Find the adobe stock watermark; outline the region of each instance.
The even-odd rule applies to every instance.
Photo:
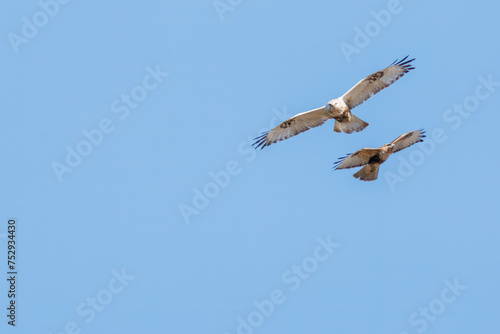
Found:
[[[97,314],[105,310],[117,295],[123,292],[124,290],[135,277],[126,273],[125,268],[121,268],[121,272],[113,269],[111,272],[112,278],[110,278],[105,287],[97,292],[96,294],[88,297],[82,302],[76,306],[75,312],[78,317],[77,320],[71,320],[66,323],[63,330],[55,332],[54,334],[77,334],[82,332],[82,324],[89,324],[96,318]]]
[[[288,289],[283,289],[277,288],[272,290],[269,294],[269,298],[258,301],[254,300],[251,307],[252,309],[246,316],[237,316],[235,334],[250,334],[254,333],[256,329],[262,326],[268,318],[274,314],[278,306],[284,303],[287,299],[287,291],[292,292],[296,291],[301,287],[303,282],[309,279],[313,273],[317,271],[321,263],[325,262],[331,257],[335,250],[339,248],[340,244],[333,242],[330,235],[325,238],[316,238],[317,245],[315,246],[311,255],[306,257],[298,264],[293,265],[282,273],[281,278],[282,283],[286,285]],[[224,334],[230,334],[228,331]]]
[[[431,300],[428,304],[423,307],[419,307],[418,311],[411,314],[408,319],[409,325],[415,329],[417,333],[422,333],[428,328],[429,324],[437,320],[438,316],[444,313],[448,306],[456,301],[459,296],[466,290],[467,286],[460,284],[456,278],[454,278],[453,282],[447,279],[443,281],[445,286],[441,291],[439,296]],[[407,331],[402,331],[398,334],[411,334]]]
[[[67,145],[65,148],[66,151],[65,158],[62,162],[54,161],[50,165],[59,182],[63,182],[65,174],[70,174],[83,162],[84,158],[90,155],[94,149],[102,144],[106,135],[108,135],[114,131],[117,123],[110,118],[105,117],[100,120],[95,128],[91,129],[84,129],[81,131],[83,138],[73,146]],[[146,73],[143,77],[141,83],[133,87],[129,93],[123,93],[120,97],[113,100],[110,107],[111,111],[118,119],[122,121],[129,117],[131,111],[138,108],[141,102],[145,100],[152,91],[156,90],[169,74],[162,71],[158,65],[155,68],[148,66],[145,69]]]
[[[248,163],[254,161],[258,151],[251,146],[256,135],[274,128],[283,121],[292,116],[287,113],[285,106],[282,110],[273,109],[274,116],[270,119],[269,128],[262,129],[253,136],[249,137],[238,144],[235,150],[240,158],[229,160],[220,171],[209,171],[208,176],[209,180],[202,187],[194,187],[192,190],[193,196],[189,204],[184,203],[180,203],[178,209],[186,225],[191,223],[192,216],[198,216],[202,211],[208,207],[212,200],[216,198],[223,189],[227,188],[233,178],[241,174],[243,170],[241,160]]]
[[[407,160],[404,156],[398,156],[399,162],[396,173],[389,171],[384,172],[384,177],[389,188],[394,192],[398,183],[402,183],[414,173],[417,167],[421,166],[425,162],[426,158],[434,154],[438,145],[447,141],[449,129],[438,127],[428,131],[428,136],[423,142],[416,145],[414,150],[410,153]],[[453,104],[451,108],[446,109],[443,114],[443,118],[444,122],[451,125],[451,129],[455,131],[460,128],[464,120],[469,118],[473,112],[477,111],[481,105],[482,101],[489,99],[500,85],[500,82],[494,81],[491,74],[486,77],[482,76],[478,76],[478,82],[472,94],[465,97],[461,102]]]
[[[378,11],[372,10],[370,12],[371,20],[364,24],[363,29],[356,25],[353,29],[354,33],[352,44],[342,41],[339,45],[341,51],[348,64],[350,63],[354,54],[358,55],[364,49],[380,34],[383,29],[390,25],[394,16],[400,15],[404,8],[400,0],[389,0],[386,5],[386,8]]]
[[[39,9],[29,17],[23,16],[21,19],[22,24],[19,33],[13,32],[12,31],[7,34],[7,37],[13,50],[16,54],[20,52],[20,47],[29,43],[29,41],[36,37],[41,29],[47,25],[59,12],[62,5],[68,4],[71,0],[40,0],[38,3]]]
[[[235,10],[235,8],[236,8],[242,4],[243,0],[213,0],[212,4],[221,22],[222,21],[224,20],[224,16],[226,12],[231,12]]]

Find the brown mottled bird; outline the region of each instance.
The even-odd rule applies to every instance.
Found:
[[[377,179],[380,165],[386,161],[392,153],[397,152],[423,140],[425,131],[421,130],[412,131],[400,136],[393,141],[379,148],[364,148],[354,153],[341,158],[334,164],[334,169],[343,169],[364,166],[364,167],[354,174],[354,177],[364,181],[371,181]]]
[[[411,63],[414,59],[407,60],[408,55],[400,61],[396,60],[388,67],[372,74],[360,81],[352,88],[342,96],[328,102],[325,106],[302,113],[296,115],[285,121],[270,131],[264,133],[255,139],[255,148],[263,148],[279,141],[287,139],[300,133],[321,125],[330,119],[335,119],[334,131],[349,133],[361,131],[369,125],[351,113],[351,110],[362,103],[376,93],[389,86],[405,74],[414,68]]]

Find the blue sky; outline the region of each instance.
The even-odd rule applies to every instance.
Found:
[[[0,245],[7,279],[7,220],[14,217],[17,225],[16,329],[7,324],[8,282],[2,284],[3,331],[23,333],[346,333],[465,333],[498,331],[499,268],[498,145],[500,82],[497,4],[486,2],[458,4],[450,1],[266,1],[256,0],[112,2],[45,0],[2,4],[1,93],[0,131],[2,156]],[[343,94],[362,78],[409,54],[416,69],[354,110],[356,115],[371,124],[362,132],[348,135],[333,133],[333,121],[258,152],[250,148],[251,139],[292,115],[316,108]],[[364,183],[351,177],[357,169],[332,171],[336,158],[364,147],[379,147],[404,133],[421,128],[427,131],[426,141],[394,155],[381,168],[378,181]]]

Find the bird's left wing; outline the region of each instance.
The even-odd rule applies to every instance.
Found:
[[[334,169],[342,169],[358,167],[363,166],[367,164],[371,158],[380,152],[380,148],[363,148],[352,154],[349,154],[343,157],[339,158],[339,160],[334,163]]]
[[[325,109],[322,107],[302,113],[296,115],[283,122],[270,131],[264,133],[258,137],[254,138],[255,142],[252,144],[257,148],[263,149],[265,147],[282,140],[287,139],[300,133],[321,125],[332,117],[328,115]]]
[[[342,97],[342,98],[349,108],[352,109],[359,105],[376,93],[389,86],[405,74],[414,68],[411,63],[415,59],[405,60],[409,57],[407,56],[400,61],[396,60],[388,67],[370,75],[360,81],[346,93]]]
[[[425,131],[423,129],[417,130],[410,132],[409,132],[400,136],[390,143],[395,145],[393,152],[394,153],[406,148],[414,144],[419,142],[423,142],[423,138],[425,137]]]

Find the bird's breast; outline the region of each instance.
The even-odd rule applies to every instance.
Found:
[[[387,160],[391,154],[392,152],[381,151],[381,152],[372,158],[377,160],[373,162],[381,164]]]
[[[368,164],[380,164],[384,161],[381,153],[379,153],[369,159]]]
[[[340,118],[347,117],[347,121],[350,117],[350,112],[349,108],[342,98],[338,98],[333,100],[332,99],[329,103],[333,106],[330,110],[330,115],[335,118],[339,117]]]

